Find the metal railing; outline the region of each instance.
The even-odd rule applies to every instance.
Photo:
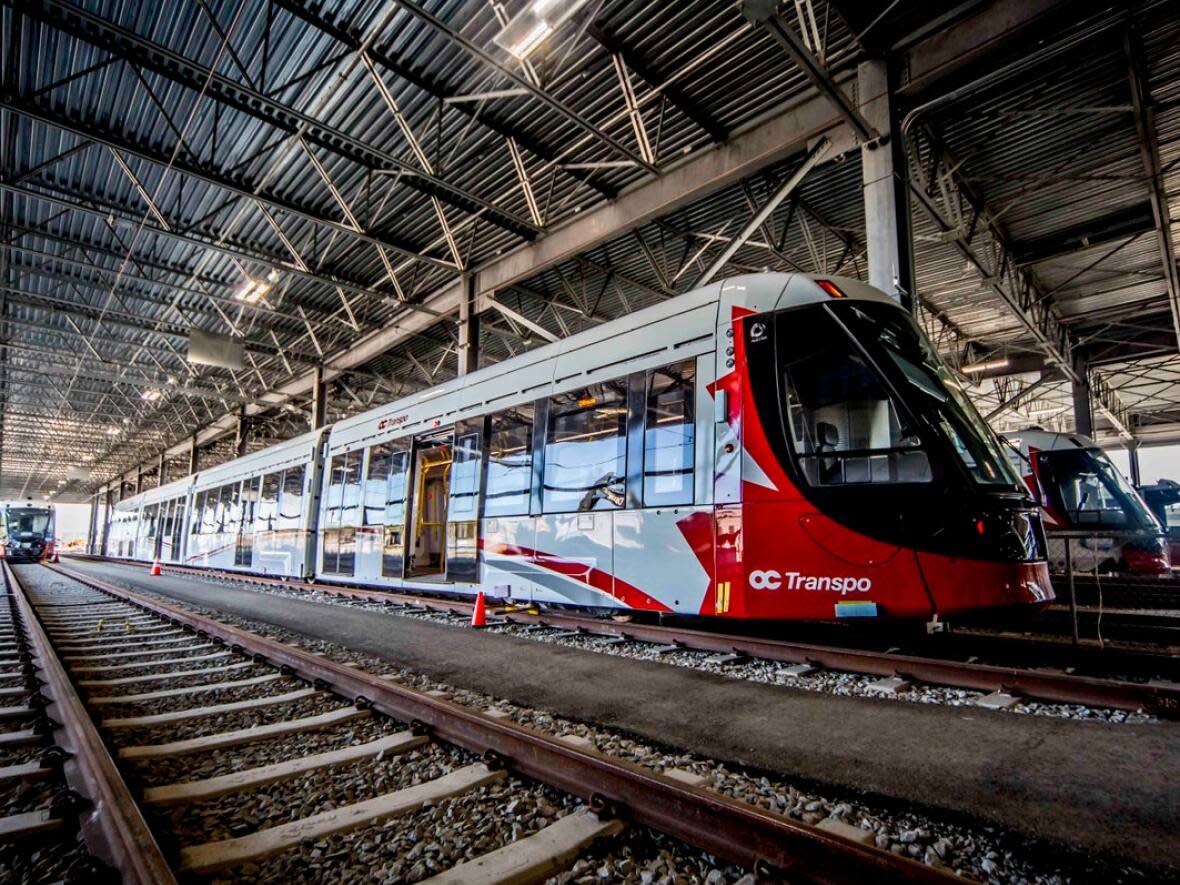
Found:
[[[1074,641],[1079,642],[1083,629],[1101,641],[1104,615],[1157,617],[1173,615],[1180,627],[1180,579],[1171,567],[1166,540],[1156,531],[1103,529],[1054,530],[1047,533],[1048,560],[1058,598],[1068,604]]]

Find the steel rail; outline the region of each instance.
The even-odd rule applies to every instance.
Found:
[[[510,610],[496,615],[514,624],[547,626],[666,645],[680,645],[687,651],[731,653],[785,663],[818,665],[826,668],[886,677],[899,676],[924,683],[991,692],[1001,691],[1043,701],[1086,705],[1133,711],[1141,709],[1168,718],[1180,718],[1180,684],[1167,682],[1139,683],[1067,673],[816,644],[709,632],[690,628],[628,622],[621,623],[593,617],[548,611],[536,614]],[[308,591],[318,591],[377,602],[403,603],[470,616],[474,603],[381,590],[367,590],[335,584],[313,583],[234,572],[211,571],[194,567],[164,565],[163,571]],[[117,560],[121,563],[143,567],[145,563]],[[113,561],[99,556],[97,561]]]
[[[379,677],[176,606],[63,567],[50,565],[51,570],[251,654],[259,655],[305,679],[322,683],[348,697],[355,698],[388,716],[424,727],[437,738],[485,755],[485,760],[590,801],[593,808],[624,816],[768,878],[796,882],[913,882],[948,883],[958,878],[905,857],[854,842],[706,789],[686,785],[637,765],[568,744],[530,728],[506,722],[390,682]]]
[[[81,831],[90,853],[118,871],[124,885],[165,885],[177,882],[169,865],[149,828],[43,629],[32,605],[7,561],[3,565],[4,580],[18,607],[46,685],[45,693],[49,702],[45,712],[54,720],[53,741],[67,754],[63,764],[63,773],[70,787],[90,802],[90,807],[80,813]]]

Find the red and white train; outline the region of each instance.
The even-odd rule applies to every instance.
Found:
[[[1030,429],[1004,435],[1011,447],[1014,468],[1019,470],[1041,509],[1049,541],[1050,564],[1054,572],[1066,571],[1065,552],[1069,544],[1070,569],[1080,573],[1151,575],[1171,575],[1171,558],[1164,528],[1138,491],[1125,479],[1106,453],[1088,436]]]
[[[108,555],[394,588],[473,594],[599,609],[632,609],[737,618],[825,620],[848,617],[924,619],[983,609],[1036,606],[1052,600],[1039,513],[995,437],[948,373],[908,313],[882,293],[856,280],[759,273],[725,280],[366,413],[116,504],[105,546]]]

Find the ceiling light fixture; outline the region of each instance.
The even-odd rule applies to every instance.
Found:
[[[279,276],[277,270],[271,270],[264,279],[258,280],[248,277],[233,297],[248,304],[256,304],[262,301],[278,280]]]
[[[509,20],[494,38],[494,43],[522,62],[543,42],[578,11],[587,4],[588,0],[534,0],[531,4]]]
[[[154,388],[150,388],[142,392],[141,398],[148,402],[154,402],[162,398],[162,392],[158,389]]]
[[[975,363],[961,367],[960,371],[965,374],[976,374],[994,370],[1007,368],[1010,360],[1006,357],[996,359]]]

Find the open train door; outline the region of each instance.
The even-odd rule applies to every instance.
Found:
[[[419,436],[414,439],[411,455],[412,467],[411,478],[412,488],[407,517],[404,575],[409,578],[446,580],[447,576],[447,560],[446,541],[454,433],[449,430]]]
[[[446,537],[447,553],[446,578],[452,582],[478,582],[480,492],[482,484],[482,453],[485,428],[484,418],[458,422],[455,428],[453,459],[450,482]]]

